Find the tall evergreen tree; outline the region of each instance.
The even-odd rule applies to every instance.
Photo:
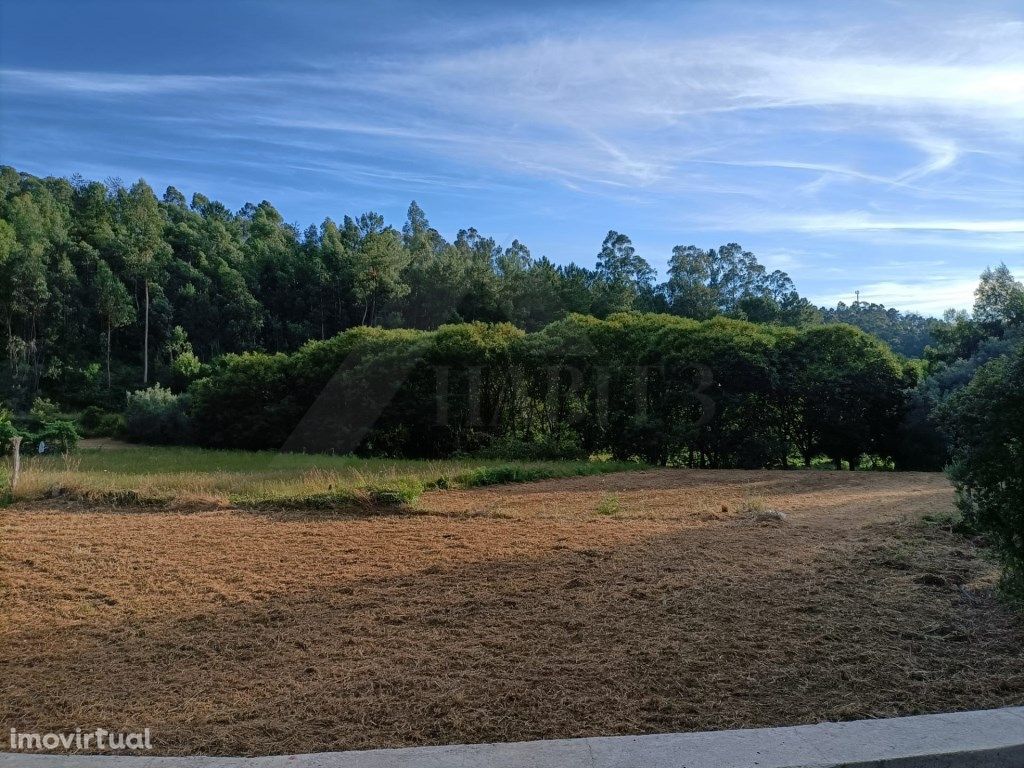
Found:
[[[105,262],[100,261],[97,266],[97,273],[95,281],[97,309],[105,326],[106,346],[106,377],[108,391],[111,385],[111,343],[113,330],[131,323],[135,318],[135,313],[128,290]]]
[[[647,261],[638,255],[629,237],[610,229],[605,239],[597,259],[596,272],[601,287],[598,314],[605,315],[633,308],[634,303],[641,292],[653,284],[654,272]]]
[[[171,253],[163,237],[164,222],[154,192],[145,181],[140,179],[127,191],[121,189],[118,198],[118,225],[117,240],[121,256],[130,275],[142,283],[144,298],[143,362],[142,383],[149,384],[150,283],[156,279],[162,261]]]

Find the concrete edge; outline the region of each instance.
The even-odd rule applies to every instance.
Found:
[[[231,757],[191,757],[59,755],[0,752],[0,768],[266,768],[753,768],[1015,768],[1024,767],[1024,706],[1001,709],[775,728],[631,736],[599,737],[526,742],[422,747],[245,758]]]

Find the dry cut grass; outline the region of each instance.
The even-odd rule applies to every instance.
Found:
[[[267,514],[234,509],[182,512],[19,505],[2,512],[0,642],[4,646],[0,724],[26,731],[151,727],[158,754],[255,754],[779,725],[1024,704],[1024,624],[993,595],[994,569],[975,544],[921,518],[952,512],[952,491],[941,475],[914,474],[658,470],[423,495],[416,514],[347,518]],[[758,518],[765,509],[784,513],[784,518]]]

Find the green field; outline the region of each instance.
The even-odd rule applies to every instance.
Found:
[[[575,461],[515,462],[485,459],[411,460],[265,452],[228,451],[187,448],[128,446],[121,447],[85,448],[68,456],[25,456],[15,500],[61,497],[112,503],[210,502],[243,505],[270,505],[324,507],[356,503],[397,504],[412,502],[422,491],[432,488],[455,488],[622,471],[643,466],[635,463],[604,461]]]

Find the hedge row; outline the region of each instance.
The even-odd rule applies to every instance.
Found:
[[[354,328],[326,341],[310,342],[292,355],[252,353],[225,356],[214,363],[208,376],[193,383],[186,395],[193,441],[215,447],[343,452],[416,457],[439,457],[468,452],[562,456],[608,453],[619,459],[639,458],[652,463],[750,467],[786,466],[793,460],[807,464],[819,455],[854,466],[867,454],[899,459],[899,427],[906,389],[914,384],[912,368],[902,366],[884,344],[850,326],[832,325],[792,329],[718,318],[702,322],[663,315],[621,314],[602,320],[575,315],[530,334],[506,324],[458,324],[427,331]]]

